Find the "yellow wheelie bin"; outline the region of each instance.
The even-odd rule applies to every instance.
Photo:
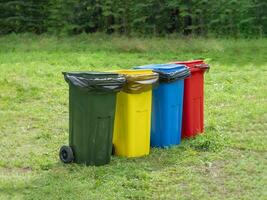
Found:
[[[151,118],[152,96],[152,87],[157,83],[158,79],[158,74],[153,72],[150,70],[117,70],[116,73],[125,75],[126,80],[126,84],[121,92],[117,93],[117,97],[115,117],[113,137],[113,152],[115,155],[129,157],[138,157],[150,154],[149,153],[150,147],[150,136]]]

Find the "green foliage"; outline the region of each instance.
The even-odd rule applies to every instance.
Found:
[[[28,32],[41,33],[46,31],[46,27],[45,27],[44,23],[48,16],[46,10],[46,8],[48,1],[46,0],[39,1],[35,0],[20,1],[18,0],[12,0],[4,1],[6,0],[1,0],[0,3],[0,33],[21,32]]]
[[[90,33],[95,32],[114,33],[130,35],[136,34],[145,35],[163,35],[171,33],[200,35],[204,36],[208,35],[231,36],[265,36],[267,32],[267,2],[264,0],[169,0],[135,0],[131,1],[113,0],[31,0],[24,1],[20,0],[0,0],[0,33],[4,34],[13,32],[17,33],[22,32],[32,32],[36,33],[51,32],[64,32],[69,34]]]

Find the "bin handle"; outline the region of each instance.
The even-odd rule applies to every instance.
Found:
[[[210,67],[211,66],[205,63],[201,63],[203,64],[198,64],[194,65],[194,68],[205,69],[208,71],[209,71]]]

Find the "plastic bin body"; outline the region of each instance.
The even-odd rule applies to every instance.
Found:
[[[112,149],[112,138],[113,128],[115,109],[116,97],[116,93],[103,93],[103,94],[95,92],[85,92],[71,86],[70,85],[69,102],[69,126],[70,130],[69,137],[69,143],[73,150],[75,158],[74,162],[79,163],[83,163],[87,165],[101,165],[109,163]]]
[[[176,62],[174,63],[180,64],[184,64],[190,68],[191,73],[191,77],[185,79],[184,88],[184,98],[183,111],[182,132],[182,136],[183,138],[187,138],[192,137],[204,131],[204,76],[205,70],[198,68],[194,67],[205,63],[201,60],[193,60],[195,61]]]
[[[150,154],[149,153],[150,147],[150,135],[151,117],[152,95],[152,84],[149,90],[139,93],[129,93],[122,91],[117,94],[117,101],[115,119],[114,129],[113,142],[115,149],[115,155],[129,157],[138,157]],[[146,70],[141,72],[140,70],[120,70],[116,73],[131,75],[140,74],[152,74],[152,70]]]
[[[151,147],[168,147],[174,145],[180,144],[181,138],[182,113],[183,100],[184,80],[180,80],[170,83],[160,83],[157,89],[153,89],[152,117],[151,136]]]
[[[88,76],[93,82],[95,77],[100,78],[96,81],[103,79],[98,85],[96,89],[90,88],[81,84],[85,88],[82,88],[69,82],[69,145],[73,152],[74,156],[74,162],[79,164],[94,165],[98,166],[109,163],[112,151],[112,140],[114,123],[116,100],[116,95],[119,89],[114,89],[114,84],[110,83],[106,83],[107,88],[104,88],[105,78],[115,79],[119,75],[108,73],[107,74],[100,72],[98,74],[90,72],[84,76]],[[112,89],[107,89],[110,84]]]
[[[152,108],[152,113],[151,136],[151,147],[167,147],[180,144],[181,140],[182,113],[183,107],[184,80],[185,79],[181,79],[170,82],[164,82],[160,81],[159,86],[153,89]],[[174,72],[181,69],[186,67],[183,65],[150,65],[137,67],[135,68],[140,69],[148,68],[156,70],[163,72]]]

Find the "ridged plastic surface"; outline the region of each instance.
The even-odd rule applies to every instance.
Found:
[[[79,89],[72,85],[70,85],[69,98],[69,123],[70,127],[69,134],[69,143],[72,148],[74,152],[74,162],[89,165],[102,165],[106,164],[110,162],[111,153],[112,149],[112,137],[113,133],[114,121],[116,98],[116,93],[98,93],[94,91],[91,92],[83,91]]]

